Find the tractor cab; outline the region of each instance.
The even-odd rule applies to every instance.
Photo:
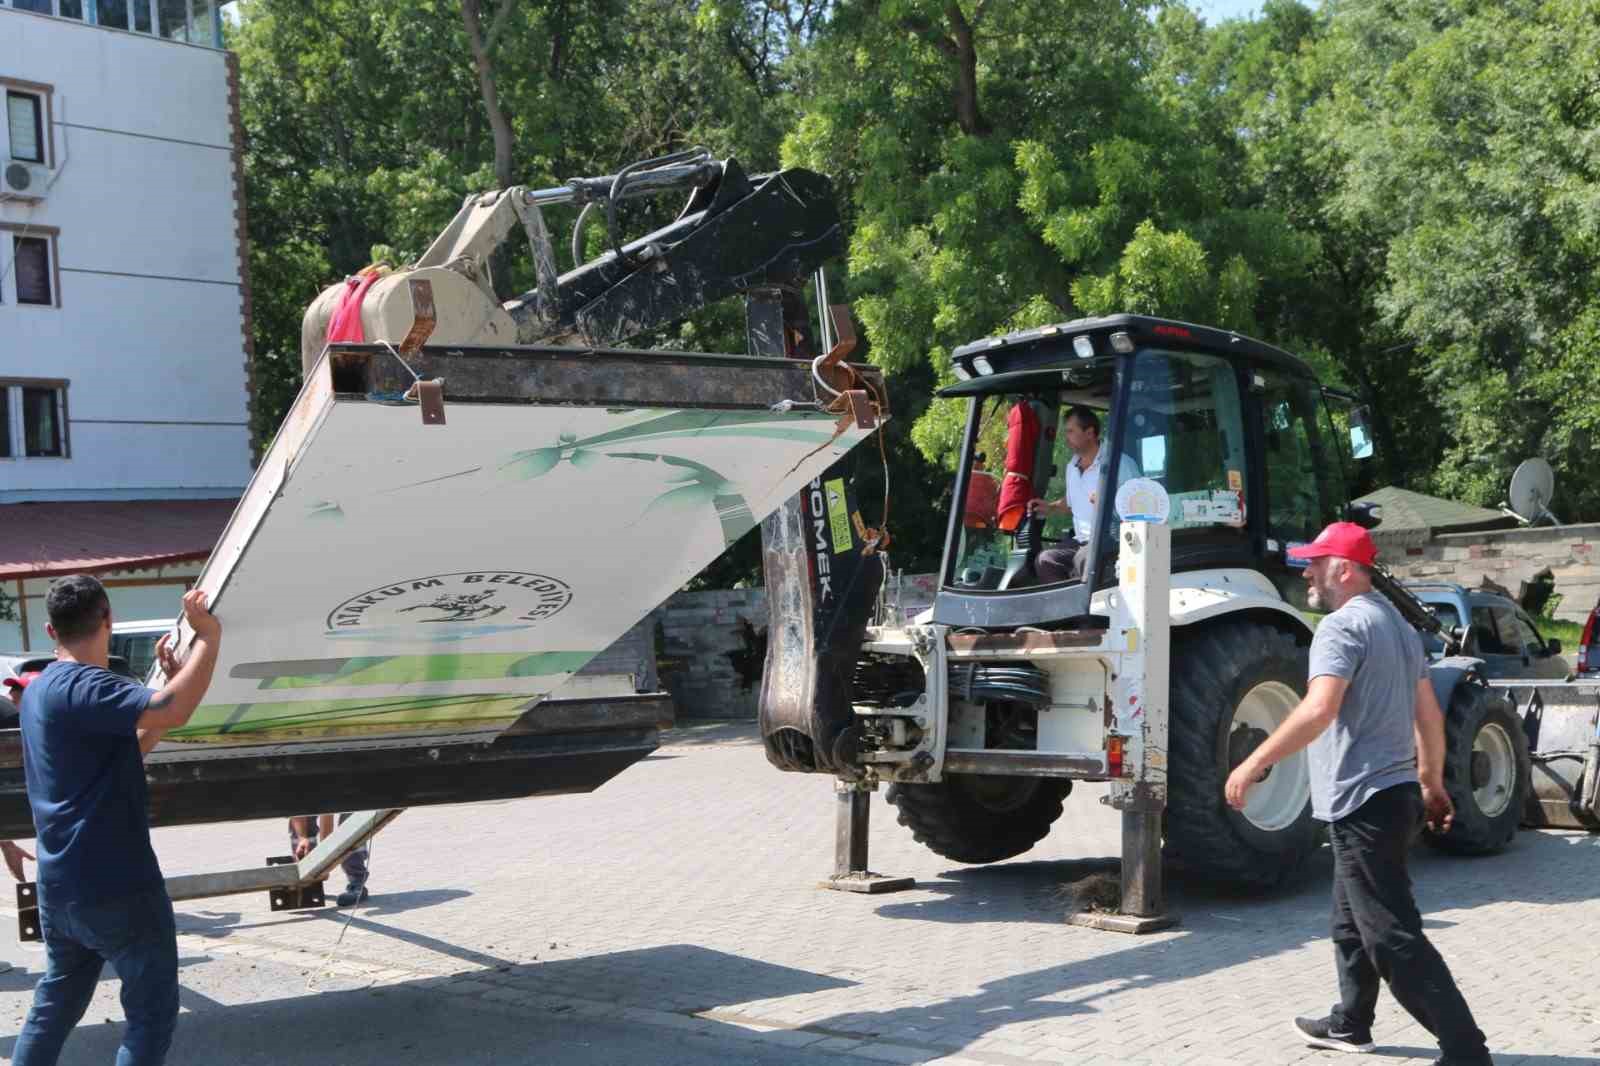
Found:
[[[1226,331],[1141,316],[1120,315],[1055,325],[987,339],[958,348],[952,357],[958,382],[940,395],[969,401],[966,433],[933,621],[943,624],[1003,629],[1020,625],[1071,627],[1089,621],[1091,594],[1114,583],[1118,492],[1137,497],[1141,508],[1160,503],[1172,532],[1172,565],[1175,572],[1243,568],[1265,573],[1289,601],[1303,605],[1303,583],[1285,553],[1340,516],[1346,504],[1344,435],[1310,367],[1285,351]],[[1079,482],[1071,513],[1030,514],[1029,500],[1064,502],[1073,465]],[[1077,568],[1065,565],[1082,548]]]

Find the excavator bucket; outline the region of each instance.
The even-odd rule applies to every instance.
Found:
[[[574,675],[728,547],[874,431],[822,409],[806,361],[629,350],[424,348],[405,354],[387,345],[338,344],[325,351],[264,457],[199,580],[225,628],[220,657],[206,700],[186,726],[167,735],[150,759],[153,824],[450,802],[591,789],[656,747],[656,723],[629,710],[626,699],[556,699]],[[0,788],[0,832],[20,832],[28,817],[20,787]],[[211,782],[205,805],[192,801],[196,782]]]
[[[1600,679],[1541,682],[1525,688],[1510,682],[1496,683],[1517,706],[1531,753],[1532,786],[1524,810],[1523,824],[1531,827],[1600,830]]]

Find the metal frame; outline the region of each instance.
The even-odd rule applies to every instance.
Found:
[[[1162,820],[1167,798],[1170,662],[1171,529],[1167,525],[1140,521],[1121,523],[1116,585],[1108,593],[1108,627],[1100,630],[969,634],[940,625],[874,630],[863,645],[864,650],[916,658],[926,677],[923,695],[912,705],[898,708],[857,707],[858,719],[911,718],[926,731],[917,747],[864,756],[865,779],[839,783],[841,802],[857,803],[883,780],[939,781],[948,772],[1028,775],[1112,781],[1106,804],[1122,813],[1121,906],[1119,913],[1082,912],[1069,919],[1075,924],[1119,932],[1145,933],[1171,927],[1178,919],[1166,910],[1161,855]],[[1123,745],[1122,772],[1112,777],[1107,752],[1037,752],[949,748],[948,663],[1040,659],[1091,659],[1106,668],[1103,738],[1119,738]],[[865,818],[852,807],[848,834],[842,806],[836,865],[839,870],[866,870]]]
[[[169,877],[165,881],[168,896],[175,902],[268,891],[272,911],[325,907],[321,884],[339,863],[402,813],[404,809],[380,809],[351,815],[301,860],[268,859],[265,866]],[[36,884],[29,882],[17,885],[20,941],[37,942],[43,939],[38,916]]]

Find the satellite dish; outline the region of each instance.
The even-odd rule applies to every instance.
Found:
[[[1560,521],[1546,508],[1553,495],[1554,477],[1553,470],[1545,460],[1538,458],[1530,458],[1519,464],[1512,476],[1509,489],[1509,507],[1516,517],[1529,524],[1536,525],[1543,523],[1557,525]]]

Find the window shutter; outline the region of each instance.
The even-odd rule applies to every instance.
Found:
[[[20,236],[14,239],[16,288],[18,303],[49,305],[53,303],[52,291],[52,277],[49,260],[49,241],[44,238]]]
[[[39,98],[31,94],[7,92],[7,115],[11,158],[44,163],[42,137],[41,106]]]

